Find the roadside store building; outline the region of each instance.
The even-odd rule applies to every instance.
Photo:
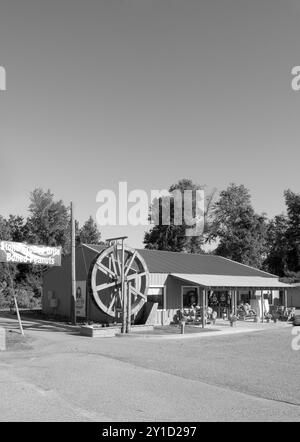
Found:
[[[190,307],[192,301],[201,306],[210,307],[217,312],[219,317],[225,312],[235,311],[240,303],[249,303],[259,316],[274,306],[279,305],[288,306],[289,299],[288,295],[289,285],[279,281],[277,276],[237,262],[216,255],[203,255],[151,250],[137,249],[138,253],[142,256],[147,265],[149,273],[149,285],[147,303],[158,303],[155,324],[167,324],[171,322],[178,309]],[[62,266],[50,268],[44,276],[42,307],[44,313],[66,317],[70,317],[71,307],[71,255],[65,255],[62,260]],[[96,245],[82,245],[76,248],[76,285],[78,296],[77,314],[78,318],[86,318],[95,322],[109,322],[106,315],[93,301],[89,293],[89,274],[91,265],[95,259],[104,247]]]

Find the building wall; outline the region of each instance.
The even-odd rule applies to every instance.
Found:
[[[44,274],[43,283],[42,309],[45,314],[56,315],[69,318],[71,314],[71,259],[70,254],[62,257],[62,263],[61,267],[54,267],[50,269]],[[88,273],[92,262],[96,256],[95,252],[83,247],[76,247],[76,281],[81,281],[86,282],[86,299],[87,315],[89,314],[90,320],[96,322],[108,322],[109,317],[99,310],[92,298],[88,292]]]
[[[62,260],[62,266],[49,269],[45,274],[43,280],[43,285],[42,308],[44,313],[49,314],[53,314],[68,317],[70,317],[71,305],[71,284],[70,275],[71,273],[70,260],[63,257]]]
[[[181,306],[181,286],[185,284],[181,281],[171,276],[168,276],[168,277],[165,284],[166,288],[166,309],[179,309]]]
[[[294,287],[289,289],[288,292],[288,307],[293,307],[300,308],[300,285],[298,286],[294,286]]]

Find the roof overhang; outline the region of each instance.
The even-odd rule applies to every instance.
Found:
[[[218,275],[196,274],[186,274],[172,273],[171,276],[186,282],[204,287],[208,289],[243,289],[269,290],[284,289],[291,288],[292,285],[281,282],[276,278],[268,277],[244,276]]]

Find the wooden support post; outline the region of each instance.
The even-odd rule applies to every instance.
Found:
[[[127,319],[126,320],[127,314],[127,296],[125,288],[125,281],[124,268],[125,264],[124,245],[124,239],[122,239],[122,248],[121,269],[121,284],[122,304],[122,329],[121,331],[123,334],[126,333],[126,329]],[[118,249],[117,252],[118,254]]]
[[[261,290],[261,322],[264,322],[264,299],[263,290]]]
[[[284,306],[286,309],[288,305],[286,304],[288,304],[287,299],[287,289],[284,289]]]
[[[205,328],[205,302],[206,294],[206,290],[203,289],[202,292],[202,328]]]
[[[86,301],[87,305],[86,306],[87,322],[89,325],[90,321],[90,300],[91,296],[90,289],[87,284],[86,291]]]
[[[21,319],[18,306],[17,301],[17,297],[16,299],[15,293],[13,294],[14,300],[14,302],[16,310],[18,320],[20,329],[22,335],[24,336],[24,332]],[[12,290],[14,291],[14,289]]]
[[[230,313],[234,315],[236,314],[237,308],[236,303],[237,305],[237,299],[236,290],[232,290],[231,293],[231,311]]]
[[[238,314],[237,313],[237,302],[238,294],[238,290],[235,290],[235,298],[234,311],[234,315]]]
[[[75,229],[74,208],[72,201],[71,204],[71,320],[72,324],[76,325],[76,275],[75,246]]]
[[[126,333],[130,333],[131,329],[131,283],[129,282],[125,285],[127,285],[127,310]]]
[[[22,323],[19,311],[16,294],[15,293],[14,283],[12,275],[10,269],[9,264],[7,264],[7,268],[10,280],[11,288],[14,301],[14,303],[18,320],[20,330],[22,335],[24,336],[24,332]]]

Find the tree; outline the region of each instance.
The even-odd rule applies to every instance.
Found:
[[[33,191],[30,196],[30,202],[29,209],[30,215],[27,221],[28,235],[30,242],[37,244],[42,244],[50,246],[62,246],[65,252],[70,248],[70,224],[69,209],[63,204],[62,200],[56,201],[54,200],[54,196],[49,190],[46,192],[39,188]]]
[[[153,228],[145,234],[144,240],[145,248],[151,249],[192,253],[204,253],[202,247],[204,243],[204,234],[207,228],[207,219],[214,193],[208,194],[205,200],[204,227],[204,231],[200,235],[190,236],[186,236],[186,230],[195,227],[188,224],[183,215],[185,211],[183,194],[187,190],[192,190],[192,209],[191,216],[194,220],[196,213],[196,190],[204,190],[205,186],[201,186],[194,183],[188,179],[182,179],[169,188],[170,196],[161,197],[153,203],[150,209],[150,217],[156,209],[156,219],[159,220]],[[178,190],[181,194],[182,208],[182,220],[180,225],[175,223],[175,203],[174,192]],[[162,213],[170,213],[169,225],[162,224]]]
[[[284,192],[285,201],[287,208],[287,223],[286,238],[288,246],[287,259],[287,266],[289,271],[296,272],[300,272],[300,194],[293,193],[290,189]]]
[[[10,215],[9,216],[7,223],[9,227],[12,242],[13,241],[18,242],[22,242],[27,241],[28,235],[28,226],[22,216]]]
[[[101,234],[96,223],[92,217],[91,215],[88,220],[84,223],[83,227],[79,230],[77,241],[80,243],[91,244],[101,244]]]
[[[11,232],[9,227],[9,223],[0,215],[0,240],[11,240]]]
[[[262,264],[266,257],[266,233],[267,227],[265,215],[259,215],[255,213],[251,203],[251,199],[249,191],[242,185],[231,184],[228,188],[220,193],[220,198],[214,205],[212,216],[212,221],[208,238],[208,242],[217,241],[217,246],[214,252],[217,254],[245,264],[257,267],[262,267]]]
[[[278,215],[273,218],[269,223],[267,229],[266,239],[267,245],[267,255],[266,259],[264,263],[264,268],[268,271],[281,277],[286,275],[288,271],[288,254],[289,246],[287,242],[287,236],[288,220],[286,216],[282,215]]]
[[[11,280],[10,273],[13,279],[16,273],[16,266],[12,263],[8,268],[8,265],[4,263],[0,263],[0,307],[5,308],[9,307],[11,303],[11,290],[10,286],[11,284]],[[9,223],[0,215],[0,240],[8,241],[12,239],[11,236],[11,232],[9,227]]]

